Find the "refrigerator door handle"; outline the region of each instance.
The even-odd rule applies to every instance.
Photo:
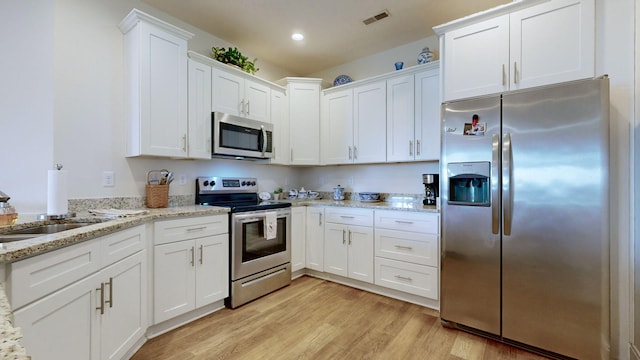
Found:
[[[512,181],[513,173],[512,171],[513,167],[512,148],[511,133],[505,133],[503,143],[503,150],[502,159],[503,163],[502,172],[502,182],[503,214],[504,224],[503,231],[504,235],[511,235],[511,231],[513,207],[513,190]]]
[[[500,228],[500,215],[499,190],[500,152],[500,135],[495,133],[492,137],[492,151],[491,180],[491,190],[492,224],[492,234],[499,234]]]

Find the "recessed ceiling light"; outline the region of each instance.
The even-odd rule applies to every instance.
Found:
[[[304,39],[304,36],[300,33],[296,33],[292,34],[291,38],[296,41],[300,41]]]

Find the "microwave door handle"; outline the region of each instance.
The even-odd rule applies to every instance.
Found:
[[[262,158],[263,156],[264,158],[267,147],[267,132],[264,127],[265,126],[261,125],[262,139]]]

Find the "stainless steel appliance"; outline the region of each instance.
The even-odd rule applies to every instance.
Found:
[[[253,159],[267,159],[273,157],[273,125],[268,123],[253,120],[219,112],[212,112],[212,132],[213,146],[212,157],[221,157],[242,159],[246,158]]]
[[[603,77],[498,95],[444,103],[442,107],[443,120],[442,173],[446,177],[442,184],[442,223],[441,316],[443,323],[554,356],[562,356],[583,359],[609,359],[609,259],[608,140],[609,80]]]
[[[259,201],[257,193],[257,180],[253,178],[200,177],[196,179],[196,204],[230,207],[230,296],[225,302],[228,307],[235,308],[239,306],[287,285],[291,283],[291,242],[290,238],[291,222],[290,203]]]
[[[439,174],[422,174],[423,182],[425,189],[425,198],[423,201],[423,205],[436,205],[437,198],[439,197]]]

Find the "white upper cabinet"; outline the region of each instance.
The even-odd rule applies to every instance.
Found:
[[[355,87],[353,90],[354,107],[353,114],[353,163],[373,163],[386,161],[386,135],[384,131],[386,124],[386,86],[385,81],[379,81],[374,83]]]
[[[386,125],[387,129],[386,133],[387,139],[387,161],[406,161],[413,160],[415,151],[414,126],[414,75],[406,75],[387,80],[387,121]]]
[[[211,83],[211,66],[189,59],[188,66],[188,154],[188,158],[205,159],[210,159],[212,151],[212,135],[211,94],[212,90]]]
[[[290,156],[289,135],[288,106],[287,97],[284,90],[272,88],[271,91],[271,122],[274,126],[273,143],[273,157],[270,159],[272,164],[288,165]]]
[[[287,95],[289,106],[290,152],[290,165],[318,165],[320,162],[320,97],[321,83],[322,79],[304,78],[286,78],[287,82]]]
[[[480,14],[483,19],[475,23],[473,17],[462,19],[459,24],[451,23],[434,28],[437,32],[443,34],[441,38],[443,51],[444,100],[451,100],[590,77],[595,75],[595,0],[552,0],[531,6],[531,1],[516,2],[497,8],[495,17],[487,19],[491,11]]]
[[[124,35],[125,50],[126,96],[127,135],[128,135],[126,156],[156,156],[187,157],[187,40],[191,38],[192,34],[134,9],[125,18],[119,26]]]
[[[344,164],[353,162],[353,89],[350,88],[339,91],[326,94],[322,100],[322,136],[323,164]]]
[[[414,80],[415,92],[415,125],[414,129],[415,143],[414,160],[439,160],[440,156],[440,80],[439,71],[437,68],[415,74]]]
[[[212,71],[212,84],[213,88],[212,97],[212,103],[213,111],[228,113],[233,115],[240,116],[259,121],[270,122],[270,108],[271,102],[270,87],[252,80],[248,75],[244,75],[242,71],[234,69],[224,64],[220,63],[213,66]]]
[[[556,0],[512,13],[510,17],[510,89],[524,88],[590,77],[595,76],[595,6],[593,0]]]

